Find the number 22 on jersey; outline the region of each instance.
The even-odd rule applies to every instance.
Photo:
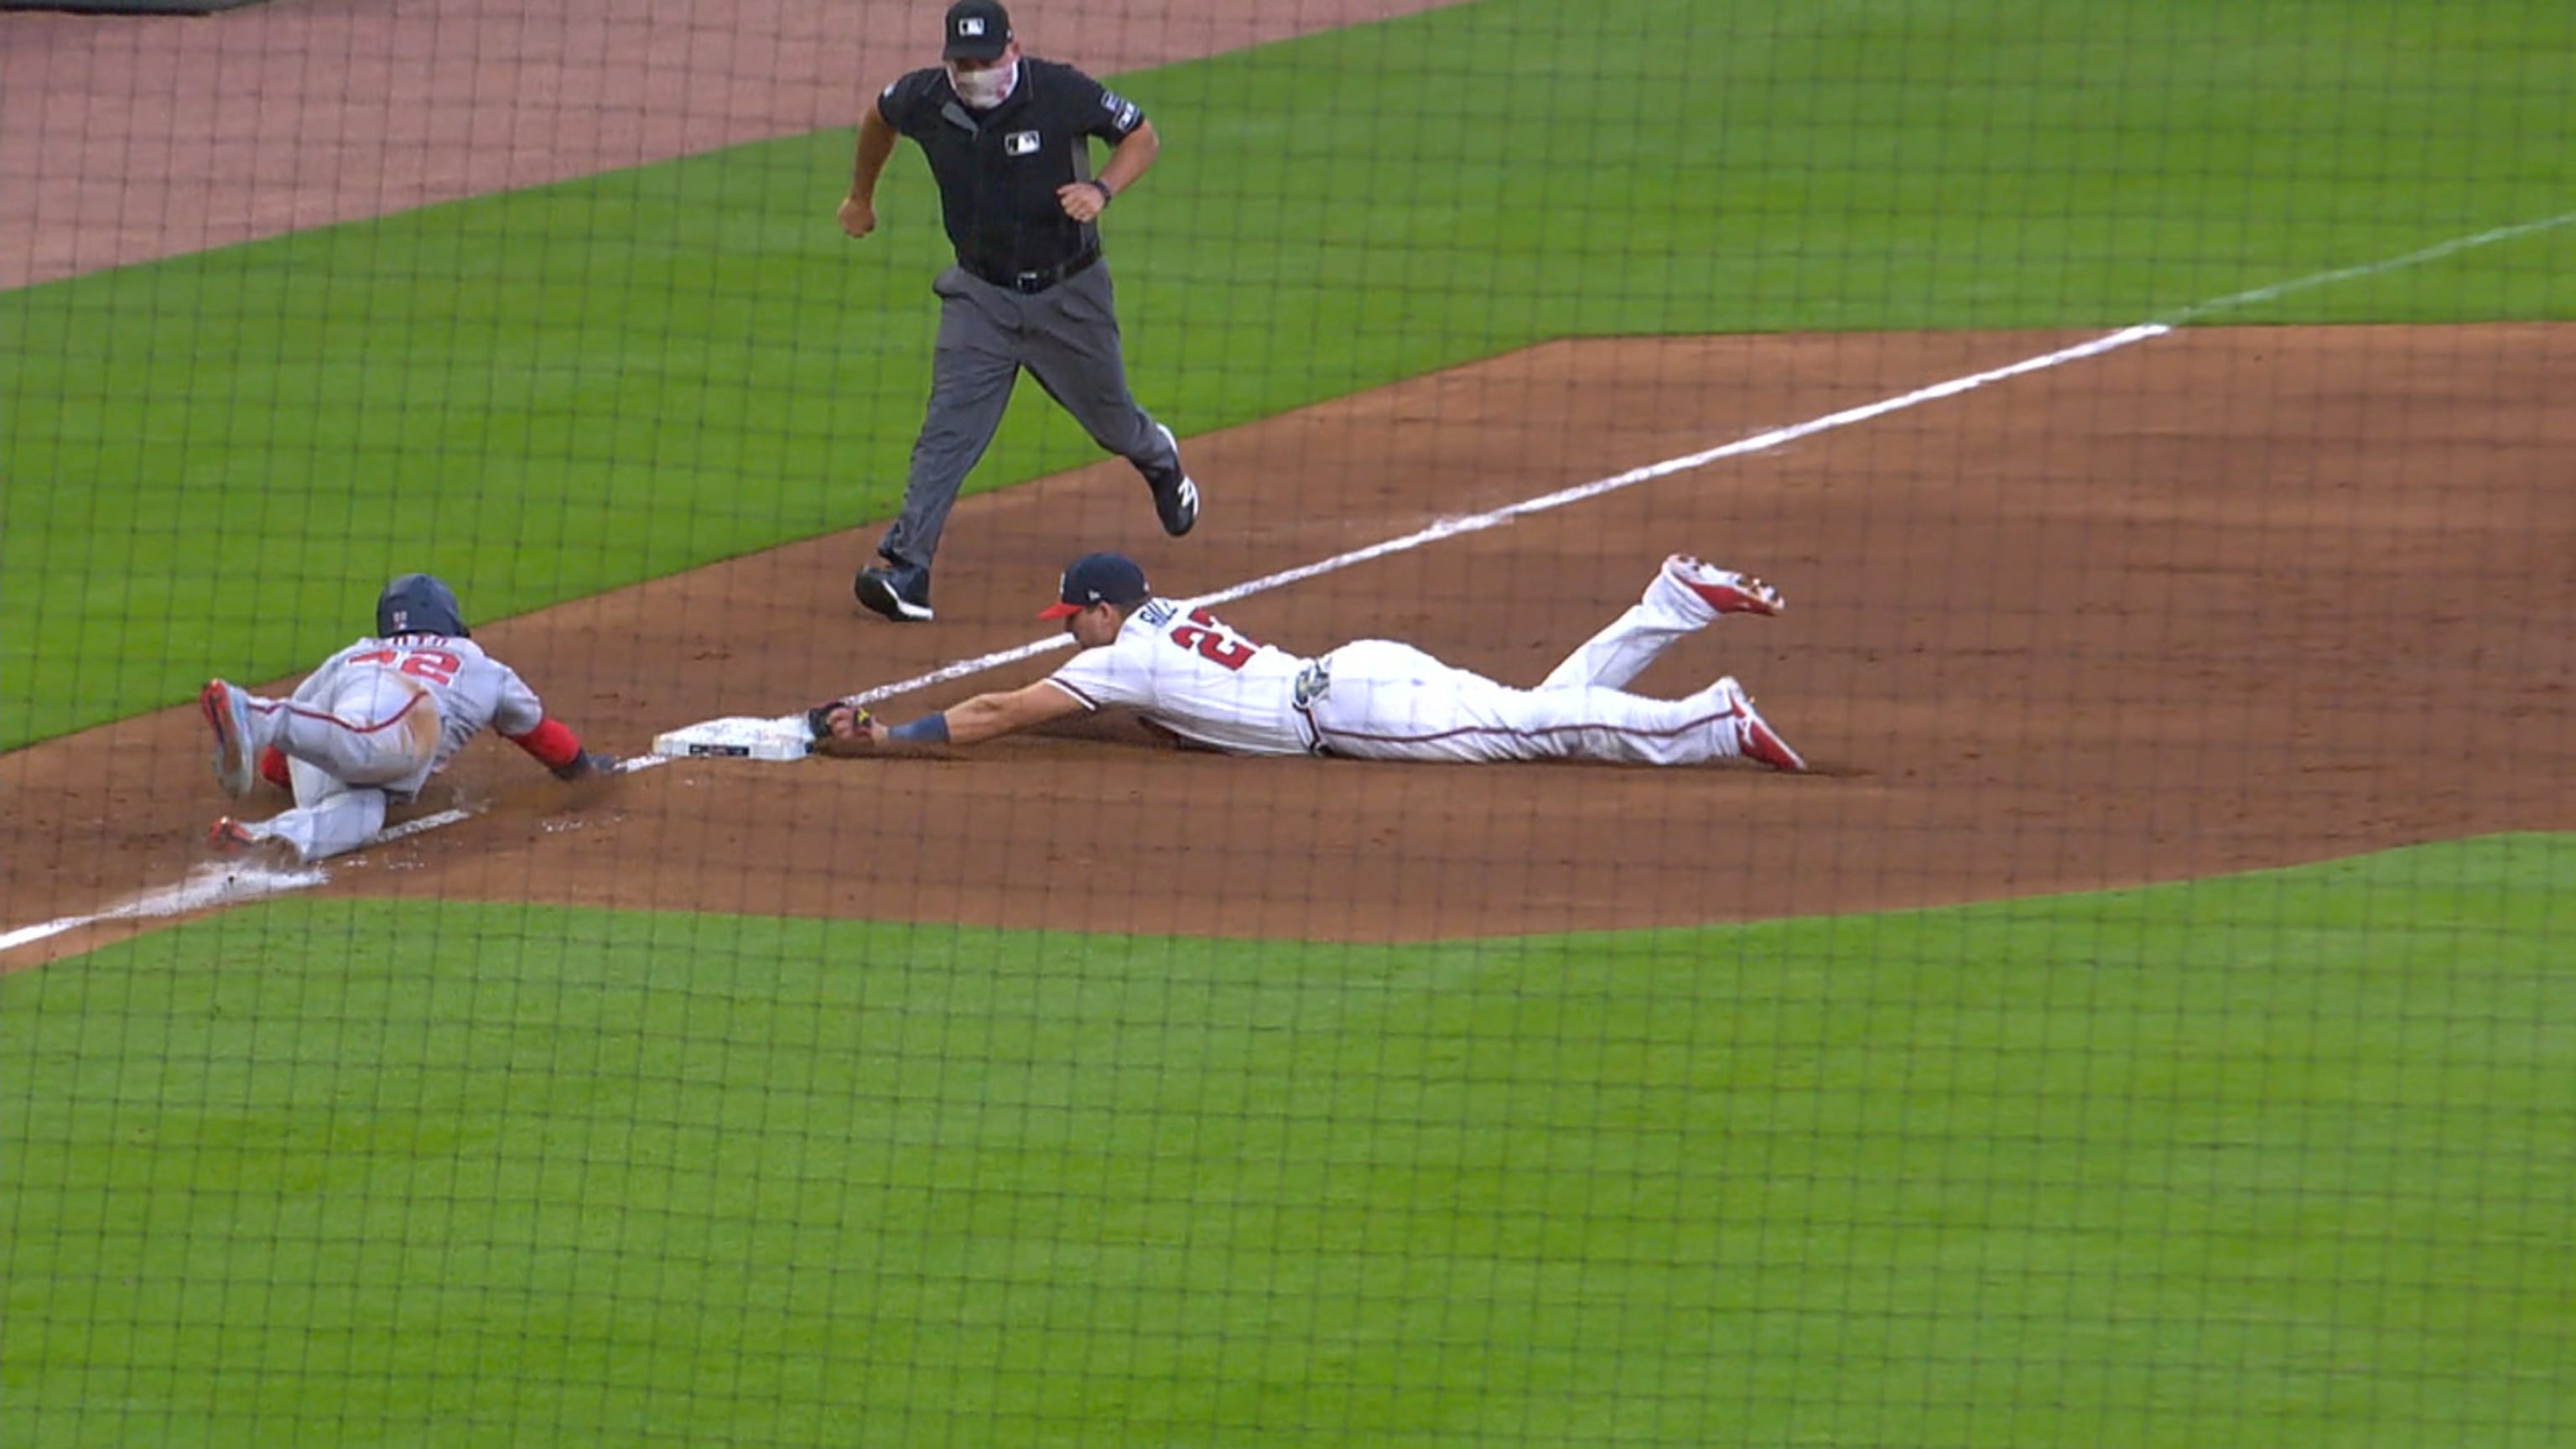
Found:
[[[1167,636],[1172,643],[1230,671],[1240,671],[1262,646],[1233,630],[1218,620],[1205,608],[1190,610],[1186,622],[1173,628]]]
[[[396,669],[399,673],[442,687],[452,684],[463,663],[458,655],[446,651],[422,649],[398,649],[387,647],[352,656],[350,664],[371,664]]]

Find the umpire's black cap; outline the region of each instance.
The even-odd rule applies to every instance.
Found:
[[[950,60],[990,61],[1000,57],[1011,43],[1012,35],[1009,14],[997,0],[957,0],[947,11],[943,27],[944,41],[943,58]]]
[[[1062,575],[1059,602],[1039,612],[1040,619],[1060,619],[1069,617],[1092,605],[1104,602],[1126,608],[1151,597],[1150,587],[1140,566],[1122,554],[1109,552],[1089,553],[1073,562]]]

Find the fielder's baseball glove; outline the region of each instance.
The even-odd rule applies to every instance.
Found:
[[[867,730],[873,716],[863,707],[845,700],[833,699],[811,707],[806,713],[806,720],[816,753],[826,754],[854,754],[864,752],[872,742]],[[835,711],[847,711],[849,723],[848,734],[836,734],[832,728],[831,717]]]

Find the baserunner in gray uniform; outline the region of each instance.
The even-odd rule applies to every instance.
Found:
[[[381,829],[389,804],[408,802],[475,734],[492,727],[568,782],[604,773],[616,764],[610,756],[585,750],[573,731],[547,715],[538,696],[510,666],[492,657],[471,639],[452,590],[433,576],[409,573],[390,582],[376,604],[376,632],[333,654],[286,699],[261,698],[219,679],[205,685],[199,701],[214,740],[214,773],[227,794],[248,797],[263,777],[294,792],[295,807],[262,822],[220,817],[209,830],[209,843],[221,853],[251,852],[270,845],[302,862],[315,861],[356,849]]]
[[[1110,275],[1102,260],[1096,218],[1151,165],[1157,134],[1136,105],[1071,66],[1023,56],[1003,6],[994,0],[957,0],[944,17],[944,65],[910,72],[886,88],[860,120],[851,190],[838,209],[841,226],[854,239],[874,231],[874,189],[900,135],[920,143],[941,194],[944,224],[958,259],[932,285],[942,304],[927,417],[913,449],[902,512],[877,546],[882,562],[859,570],[852,589],[860,604],[893,621],[930,620],[930,564],[963,481],[991,442],[1022,367],[1107,450],[1127,458],[1145,477],[1163,530],[1179,537],[1197,521],[1198,488],[1183,468],[1173,435],[1136,404],[1126,380]],[[1095,177],[1088,142],[1095,136],[1114,147]]]

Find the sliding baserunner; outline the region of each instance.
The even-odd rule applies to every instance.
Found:
[[[377,833],[391,804],[406,803],[477,733],[492,727],[568,782],[606,773],[616,765],[611,756],[586,750],[573,730],[547,715],[539,698],[516,672],[472,640],[453,592],[433,575],[406,574],[387,584],[376,605],[376,632],[333,654],[285,700],[257,697],[219,678],[204,686],[199,700],[213,738],[213,769],[219,785],[234,797],[250,796],[262,776],[293,791],[296,806],[263,822],[220,817],[209,830],[209,843],[221,853],[251,852],[270,845],[307,863],[353,850]]]
[[[1139,566],[1120,554],[1095,552],[1076,561],[1062,576],[1058,601],[1038,617],[1061,620],[1082,651],[1056,672],[1021,689],[977,696],[944,711],[890,727],[844,701],[817,706],[807,715],[822,753],[853,756],[906,747],[973,745],[1079,712],[1124,706],[1182,742],[1234,754],[1463,762],[1570,759],[1667,766],[1746,757],[1783,772],[1803,770],[1804,762],[1765,722],[1735,678],[1723,677],[1684,699],[1666,700],[1626,693],[1624,687],[1669,645],[1729,614],[1777,614],[1782,596],[1760,580],[1677,555],[1666,560],[1638,603],[1576,649],[1535,689],[1518,689],[1446,664],[1410,644],[1365,639],[1308,659],[1250,640],[1206,611],[1155,598]]]

